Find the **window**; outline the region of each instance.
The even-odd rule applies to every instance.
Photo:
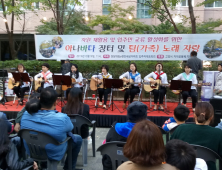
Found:
[[[33,3],[34,9],[39,9],[39,2],[35,2]]]
[[[189,7],[188,6],[188,0],[182,0],[179,6]],[[194,0],[191,0],[192,4],[193,7],[194,5]]]
[[[149,13],[149,6],[143,4],[147,1],[145,0],[137,0],[137,18],[151,18],[151,15]]]
[[[212,3],[206,4],[205,7],[208,8],[218,7],[222,7],[222,0],[218,1],[216,1]]]
[[[102,14],[104,15],[108,15],[110,13],[107,8],[107,6],[108,8],[111,3],[111,0],[103,0],[103,9]]]
[[[102,27],[103,31],[108,30],[110,30],[110,26],[105,24],[103,24]]]

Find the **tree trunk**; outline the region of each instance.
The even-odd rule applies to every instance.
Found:
[[[189,11],[191,22],[192,30],[192,34],[196,34],[196,18],[194,17],[194,13],[192,4],[192,0],[188,0]]]

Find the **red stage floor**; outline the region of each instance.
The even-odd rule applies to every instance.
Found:
[[[113,106],[113,112],[111,109],[112,107],[111,107],[106,110],[105,110],[101,107],[97,108],[97,110],[94,106],[95,102],[95,100],[86,100],[86,102],[84,102],[90,106],[90,114],[93,115],[119,115],[123,116],[127,115],[127,111],[122,109],[123,102],[121,101],[114,101],[114,102],[118,108],[119,108],[122,113],[121,114],[115,106]],[[173,115],[173,111],[178,104],[179,103],[168,102],[167,105],[167,110],[170,111],[168,116],[166,113],[165,113],[161,111],[156,111],[148,110],[148,116],[153,116],[157,117],[161,116],[172,117]],[[18,104],[17,100],[13,106],[13,101],[12,101],[5,103],[5,106],[1,105],[0,106],[0,111],[7,112],[18,112],[25,106],[21,106],[19,104],[17,108],[17,104]],[[61,111],[61,105],[59,101],[58,102],[56,109],[59,111]],[[150,109],[149,104],[149,102],[145,102],[143,103],[147,104],[149,109]],[[194,114],[190,114],[190,117],[193,117],[193,115]],[[190,110],[191,112],[192,113],[192,110]],[[187,104],[190,105],[190,103]],[[7,109],[5,107],[6,105]]]

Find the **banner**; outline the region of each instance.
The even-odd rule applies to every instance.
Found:
[[[222,60],[222,34],[130,34],[128,35],[35,35],[36,55],[36,59],[55,60],[63,60],[67,59],[74,60],[186,60],[190,58],[190,52],[193,51],[199,52],[197,57],[203,60]]]

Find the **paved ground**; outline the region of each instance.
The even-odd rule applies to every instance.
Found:
[[[78,157],[77,164],[76,168],[78,169],[91,170],[102,170],[102,155],[101,157],[100,152],[96,152],[96,157],[93,157],[92,150],[92,146],[90,143],[88,146],[88,165],[84,167],[82,165],[82,155],[81,151]],[[107,133],[109,129],[110,128],[96,128],[96,149],[100,146],[105,138]],[[63,168],[63,167],[59,165],[58,168],[58,170],[62,170]]]

